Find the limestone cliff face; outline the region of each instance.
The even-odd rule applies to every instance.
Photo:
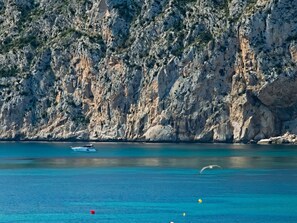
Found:
[[[297,135],[297,0],[0,0],[0,139],[29,139],[142,140],[191,141],[246,142],[289,133]]]

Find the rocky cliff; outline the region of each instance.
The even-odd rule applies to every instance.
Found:
[[[297,135],[297,0],[0,0],[0,139],[59,140],[63,139],[106,140],[146,140],[222,142],[247,142],[289,133]]]

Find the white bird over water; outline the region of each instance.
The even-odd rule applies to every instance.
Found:
[[[217,165],[209,165],[204,167],[200,170],[200,174],[206,169],[220,168],[223,168],[221,166]]]

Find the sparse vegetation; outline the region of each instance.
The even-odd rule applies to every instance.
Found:
[[[220,10],[224,10],[225,12],[226,17],[228,17],[230,15],[229,8],[229,4],[231,0],[222,0],[224,1],[213,0],[213,2],[214,6],[220,9]]]
[[[200,39],[200,42],[205,43],[207,43],[213,39],[213,38],[212,34],[208,31],[203,31],[205,32],[200,33],[198,37],[196,37]]]
[[[197,0],[175,0],[175,2],[181,5],[183,4],[187,4],[197,2]]]
[[[69,28],[63,32],[59,35],[59,38],[63,39],[64,38],[68,38],[72,36],[77,36],[75,37],[79,38],[83,36],[84,36],[89,38],[91,42],[95,42],[101,45],[101,44],[105,44],[104,43],[103,39],[101,35],[97,33],[95,34],[89,33],[79,30],[73,29],[75,28]]]
[[[88,125],[90,123],[90,119],[82,114],[79,114],[77,115],[73,117],[72,116],[72,121],[76,123],[77,124]]]
[[[40,44],[40,43],[36,36],[30,35],[26,36],[25,36],[17,38],[13,40],[14,39],[8,39],[7,42],[2,45],[0,49],[0,53],[4,53],[9,51],[14,48],[19,49],[20,49],[26,46],[30,46],[34,48],[37,48]]]
[[[249,0],[247,1],[246,10],[248,11],[252,9],[253,7],[257,2],[257,0]]]
[[[1,78],[8,77],[12,77],[17,76],[18,72],[19,74],[19,69],[15,66],[11,67],[3,68],[0,68],[0,76]]]
[[[291,35],[293,36],[290,36],[285,40],[289,42],[297,40],[297,35]]]

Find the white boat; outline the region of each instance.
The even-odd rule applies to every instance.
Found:
[[[96,149],[92,147],[94,146],[91,144],[87,145],[79,146],[72,147],[70,148],[74,151],[79,152],[96,152]]]

